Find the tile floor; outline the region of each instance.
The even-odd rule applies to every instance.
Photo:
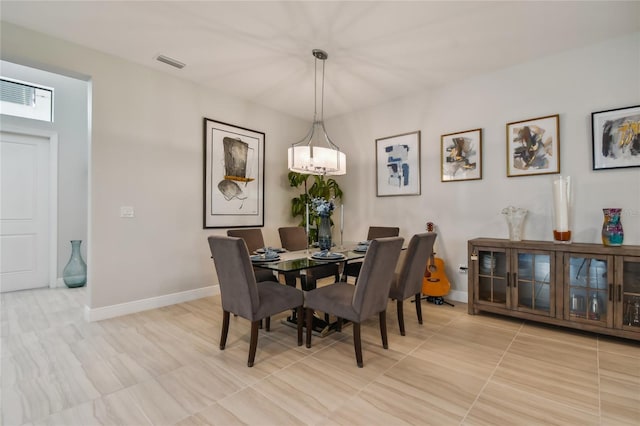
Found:
[[[394,302],[388,305],[389,350],[382,350],[376,317],[363,326],[364,369],[356,368],[350,327],[324,338],[313,337],[313,348],[296,347],[295,331],[274,318],[271,332],[260,331],[255,367],[247,369],[249,322],[232,317],[226,351],[218,348],[222,315],[218,296],[93,323],[82,320],[86,288],[76,289],[47,289],[10,293],[1,295],[1,424],[6,425],[283,425],[287,424],[332,425],[552,425],[640,425],[640,343],[487,315],[468,316],[465,304],[456,303],[455,308],[424,303],[425,325],[418,326],[413,306],[407,301],[405,307],[407,337],[399,336]]]

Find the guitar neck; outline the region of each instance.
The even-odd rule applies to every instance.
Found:
[[[433,232],[437,233],[436,227],[434,223],[432,222],[427,222],[426,224],[426,228],[427,232]],[[432,257],[436,257],[435,256],[438,251],[437,249],[438,245],[438,237],[434,242]]]

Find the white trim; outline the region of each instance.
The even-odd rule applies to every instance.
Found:
[[[87,103],[86,107],[87,113],[87,166],[88,170],[87,177],[88,181],[87,200],[87,242],[86,246],[87,280],[87,288],[86,309],[93,303],[92,299],[93,287],[91,284],[93,277],[93,249],[93,207],[92,209],[93,201],[92,193],[93,181],[92,142],[92,99],[93,91],[92,81],[90,78],[87,82]],[[89,318],[88,312],[84,318]]]
[[[192,290],[128,302],[116,305],[107,306],[93,309],[86,305],[84,309],[84,316],[86,321],[90,322],[102,320],[120,316],[162,307],[216,295],[220,293],[219,285],[215,285]]]
[[[58,247],[57,243],[58,231],[58,217],[57,213],[58,209],[58,132],[54,131],[13,125],[2,123],[2,132],[12,133],[21,135],[41,137],[49,140],[49,164],[50,162],[49,175],[50,184],[49,193],[49,269],[48,278],[50,288],[55,288],[58,284],[57,269]]]

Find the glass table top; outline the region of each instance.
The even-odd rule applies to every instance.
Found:
[[[318,252],[318,248],[310,248],[309,250],[305,250],[280,253],[280,259],[273,262],[254,262],[253,265],[261,268],[274,270],[280,272],[284,272],[297,271],[325,265],[329,263],[346,262],[353,260],[365,258],[366,253],[353,251],[349,248],[333,248],[330,253],[341,253],[343,257],[336,259],[315,259],[311,257],[314,253]]]

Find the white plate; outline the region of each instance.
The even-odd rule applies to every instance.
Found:
[[[255,263],[262,263],[279,261],[281,260],[280,256],[269,258],[262,257],[261,255],[252,255],[251,257],[251,261]]]
[[[277,253],[281,253],[285,252],[285,249],[281,248],[276,248],[270,247],[269,250]],[[258,254],[265,253],[265,248],[260,248],[256,250],[255,249],[255,253],[260,253]]]
[[[344,259],[345,256],[341,253],[331,253],[327,255],[321,255],[317,253],[315,253],[310,257],[314,260],[324,260],[328,261],[335,260],[340,260]]]
[[[365,253],[367,252],[368,246],[364,246],[366,247],[357,247],[352,250],[353,251],[359,253]]]

